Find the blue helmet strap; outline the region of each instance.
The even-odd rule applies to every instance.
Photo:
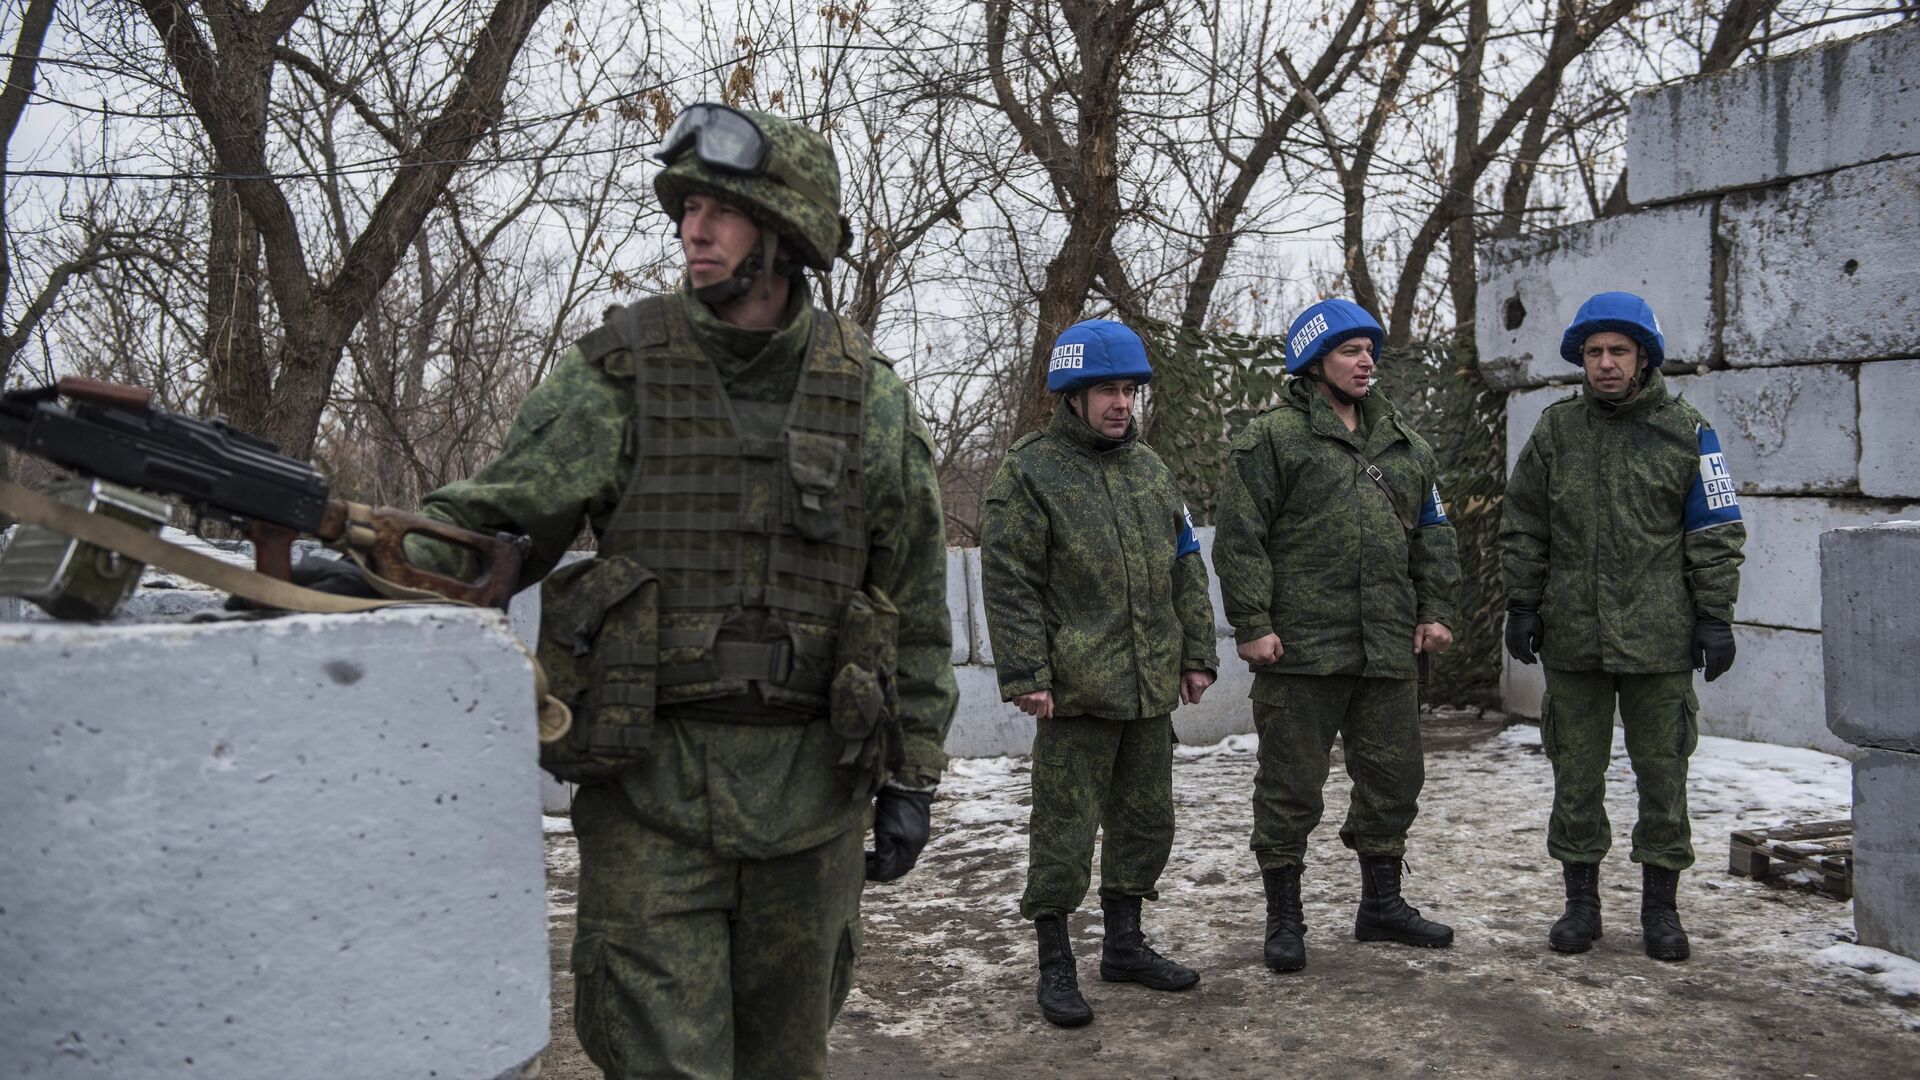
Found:
[[[1349,394],[1326,378],[1324,369],[1325,355],[1311,363],[1307,369],[1308,378],[1322,386],[1341,404],[1351,407],[1357,406],[1361,399]]]

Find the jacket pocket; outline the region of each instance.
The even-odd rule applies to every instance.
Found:
[[[823,541],[834,537],[842,528],[847,445],[837,438],[790,429],[786,436],[787,467],[789,482],[787,497],[787,518],[797,533],[810,540]]]
[[[573,710],[573,724],[558,741],[541,744],[541,765],[559,779],[578,782],[618,775],[646,755],[651,736],[658,660],[658,579],[624,555],[578,561],[549,575],[541,587],[541,618],[536,657],[548,676],[549,692]]]

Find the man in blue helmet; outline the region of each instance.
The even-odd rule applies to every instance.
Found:
[[[1612,839],[1603,799],[1617,702],[1640,800],[1630,856],[1643,867],[1641,919],[1646,953],[1655,959],[1685,960],[1690,946],[1676,911],[1678,873],[1694,862],[1686,800],[1688,761],[1697,739],[1693,669],[1712,681],[1729,670],[1736,653],[1731,628],[1745,534],[1735,489],[1714,431],[1695,407],[1669,392],[1661,373],[1665,343],[1650,305],[1630,292],[1604,292],[1587,299],[1563,335],[1560,354],[1586,374],[1582,391],[1546,409],[1514,468],[1506,492],[1500,536],[1502,569],[1509,601],[1505,645],[1517,662],[1544,664],[1547,688],[1541,709],[1542,742],[1556,778],[1547,847],[1563,867],[1567,907],[1548,935],[1554,950],[1585,953],[1602,934],[1597,868]]]
[[[1156,882],[1169,857],[1174,828],[1171,776],[1174,707],[1199,701],[1217,669],[1207,571],[1180,492],[1164,462],[1140,440],[1134,409],[1138,390],[1153,377],[1144,346],[1135,332],[1117,322],[1091,319],[1066,329],[1051,352],[1048,387],[1062,399],[1046,429],[1016,440],[987,489],[982,546],[983,594],[1001,694],[1037,720],[1033,753],[1029,872],[1021,913],[1036,923],[1040,972],[1037,996],[1046,1019],[1062,1026],[1085,1024],[1093,1015],[1079,990],[1066,920],[1087,893],[1096,832],[1103,831],[1100,896],[1105,923],[1100,976],[1163,990],[1184,990],[1198,983],[1198,974],[1152,950],[1141,935],[1142,899],[1157,899]]]
[[[1371,315],[1349,300],[1329,299],[1310,307],[1293,322],[1286,344],[1287,389],[1280,404],[1252,421],[1234,441],[1217,516],[1215,562],[1240,655],[1256,672],[1252,699],[1259,744],[1252,842],[1267,893],[1265,961],[1274,971],[1297,971],[1306,965],[1301,884],[1308,835],[1320,820],[1332,741],[1340,735],[1354,791],[1340,839],[1358,855],[1363,891],[1354,929],[1356,939],[1438,947],[1452,943],[1452,929],[1423,917],[1400,897],[1402,859],[1425,775],[1419,728],[1416,653],[1447,650],[1459,567],[1455,537],[1438,493],[1436,460],[1430,447],[1372,384],[1383,329]]]

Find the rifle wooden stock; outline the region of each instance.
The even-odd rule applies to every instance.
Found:
[[[522,559],[520,546],[511,540],[467,530],[426,516],[382,508],[371,508],[363,521],[354,520],[354,505],[338,499],[329,499],[317,537],[330,546],[362,550],[373,573],[403,587],[427,591],[478,606],[505,608],[517,588]],[[408,561],[404,548],[406,537],[417,533],[470,551],[480,566],[479,575],[469,581],[417,567]],[[371,529],[371,537],[351,537],[352,530],[362,524]],[[259,569],[270,573],[262,563]]]

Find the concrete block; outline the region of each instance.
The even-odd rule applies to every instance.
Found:
[[[1728,370],[1669,379],[1670,388],[1698,408],[1716,430],[1730,471],[1742,494],[1806,494],[1858,491],[1859,436],[1855,365],[1818,365],[1756,370]]]
[[[1736,624],[1735,629],[1738,657],[1730,673],[1710,684],[1696,678],[1695,686],[1700,702],[1700,731],[1704,734],[1811,748],[1830,753],[1847,752],[1847,745],[1828,731],[1818,718],[1824,717],[1819,634]],[[1546,682],[1541,666],[1524,666],[1507,659],[1502,673],[1502,707],[1514,715],[1538,719]]]
[[[1920,801],[1920,755],[1875,749],[1866,751],[1854,764],[1854,917],[1859,944],[1920,959],[1920,882],[1920,818],[1912,810]]]
[[[1809,748],[1827,753],[1846,754],[1851,748],[1826,728],[1821,634],[1736,624],[1737,658],[1733,669],[1711,684],[1698,677],[1694,683],[1700,703],[1700,730],[1702,734]]]
[[[1858,370],[1860,456],[1859,483],[1862,494],[1885,498],[1920,499],[1920,424],[1914,421],[1920,414],[1920,359],[1864,364]],[[1920,348],[1920,334],[1915,334],[1915,348]]]
[[[1920,620],[1920,520],[1842,529],[1823,534],[1820,543],[1823,604],[1824,680],[1827,724],[1835,735],[1855,745],[1907,752],[1920,751]]]
[[[1774,60],[1641,93],[1630,104],[1628,124],[1629,195],[1634,203],[1660,202],[1690,195],[1823,172],[1899,154],[1920,153],[1920,25],[1910,24],[1817,47]]]
[[[971,659],[972,649],[971,615],[972,607],[971,597],[972,592],[965,549],[948,548],[946,563],[946,599],[952,639],[951,662],[956,665],[965,664]]]
[[[550,1024],[543,841],[536,795],[531,671],[499,613],[433,608],[346,617],[295,616],[259,623],[123,626],[23,622],[0,627],[0,877],[0,1053],[13,1074],[49,1078],[322,1078],[388,1076],[500,1077],[530,1061],[546,1046]]]
[[[979,548],[964,549],[965,570],[969,593],[968,604],[968,618],[972,662],[989,666],[994,663],[989,631],[981,588],[982,572]]]
[[[1713,304],[1711,207],[1703,203],[1667,207],[1555,229],[1539,236],[1493,243],[1482,255],[1476,334],[1482,376],[1499,389],[1534,387],[1558,380],[1577,381],[1580,371],[1559,356],[1560,337],[1583,301],[1596,292],[1624,289],[1647,297],[1655,306],[1672,365],[1690,365],[1712,357],[1716,333]]]
[[[1577,386],[1549,386],[1509,393],[1507,400],[1507,476],[1511,475],[1540,417],[1547,407],[1579,392]]]
[[[1821,534],[1833,529],[1862,526],[1893,519],[1920,517],[1920,503],[1904,504],[1854,498],[1808,498],[1749,496],[1740,500],[1747,533],[1737,617],[1743,623],[1811,631],[1822,630]]]
[[[1920,217],[1911,209],[1920,203],[1920,159],[1909,158],[1853,168],[1789,185],[1726,196],[1720,213],[1719,240],[1725,253],[1725,320],[1721,339],[1727,363],[1743,366],[1912,356],[1920,350],[1920,310],[1911,303],[1915,277],[1911,253],[1920,245]]]
[[[1213,526],[1195,527],[1194,534],[1201,546],[1201,555],[1208,569],[1209,591],[1209,601],[1213,615],[1215,637],[1228,639],[1229,647],[1220,654],[1223,662],[1233,657],[1231,644],[1234,632],[1225,615],[1224,600],[1213,554],[1216,530]]]

